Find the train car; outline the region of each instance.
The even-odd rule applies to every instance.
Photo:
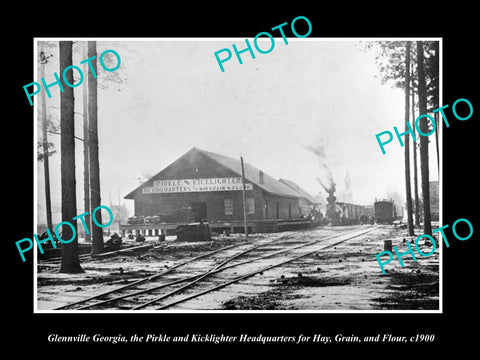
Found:
[[[354,204],[341,202],[336,202],[335,207],[336,211],[340,220],[340,225],[356,225],[361,223],[360,219],[362,215],[365,211],[364,209],[365,207],[361,205]]]
[[[129,218],[128,219],[128,224],[133,225],[144,224],[145,218],[142,216],[133,216]]]
[[[396,218],[396,212],[395,205],[393,200],[378,200],[376,199],[374,203],[374,210],[375,222],[378,224],[393,224],[393,222]]]

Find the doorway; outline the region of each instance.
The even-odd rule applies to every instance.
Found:
[[[191,208],[193,219],[194,222],[198,222],[202,220],[202,221],[207,219],[207,203],[205,202],[194,202],[192,203],[191,204]]]

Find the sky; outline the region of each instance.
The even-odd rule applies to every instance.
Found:
[[[396,140],[386,146],[387,155],[383,155],[374,135],[388,129],[393,132],[393,127],[404,128],[404,92],[380,81],[378,67],[375,62],[375,51],[366,49],[365,42],[345,39],[289,38],[287,46],[281,38],[276,38],[274,49],[269,54],[261,54],[254,49],[255,60],[247,52],[242,54],[243,65],[234,56],[223,64],[226,72],[221,72],[214,55],[216,51],[236,45],[240,50],[245,47],[245,38],[220,39],[153,39],[97,40],[97,54],[111,48],[121,56],[121,65],[114,73],[105,72],[98,63],[98,122],[102,205],[125,204],[133,216],[133,200],[122,199],[149,177],[157,173],[194,147],[236,158],[243,156],[244,160],[274,177],[292,180],[307,191],[324,199],[326,195],[318,180],[326,181],[325,162],[328,166],[336,183],[339,200],[345,188],[344,180],[348,171],[353,203],[372,204],[375,198],[383,198],[393,193],[404,194],[404,150]],[[54,221],[60,221],[60,136],[51,134],[49,138],[57,151],[50,159],[51,191]],[[76,140],[77,207],[79,214],[83,212],[83,142]],[[43,163],[37,163],[37,198],[39,223],[45,216],[45,200]],[[46,51],[54,55],[45,67],[46,82],[53,81],[53,73],[58,72],[58,41],[49,41]],[[76,135],[82,139],[82,93],[86,82],[75,87]],[[51,87],[52,97],[47,99],[47,112],[54,122],[59,123],[59,88]],[[433,135],[430,139],[431,180],[438,180]],[[74,66],[86,58],[81,51],[83,40],[74,43]],[[308,147],[324,148],[323,164]],[[122,79],[121,84],[106,80],[113,75]],[[263,50],[270,46],[268,38],[266,43],[258,42]],[[34,105],[40,110],[38,95]],[[42,129],[37,125],[38,140]],[[106,62],[115,60],[106,56]]]

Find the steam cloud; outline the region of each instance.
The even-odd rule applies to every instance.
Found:
[[[317,180],[327,193],[331,195],[335,192],[336,188],[336,184],[333,178],[333,176],[326,160],[325,149],[323,145],[324,144],[320,144],[315,146],[311,145],[305,148],[310,151],[317,156],[319,161],[320,165],[324,170],[327,180],[326,184],[321,178],[317,177]]]

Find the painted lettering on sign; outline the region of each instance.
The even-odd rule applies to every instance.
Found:
[[[231,177],[227,178],[212,178],[190,179],[153,180],[153,186],[142,188],[142,194],[167,193],[178,193],[199,192],[222,191],[241,191],[243,188],[241,177]],[[250,183],[245,183],[245,190],[253,190],[253,185]]]

